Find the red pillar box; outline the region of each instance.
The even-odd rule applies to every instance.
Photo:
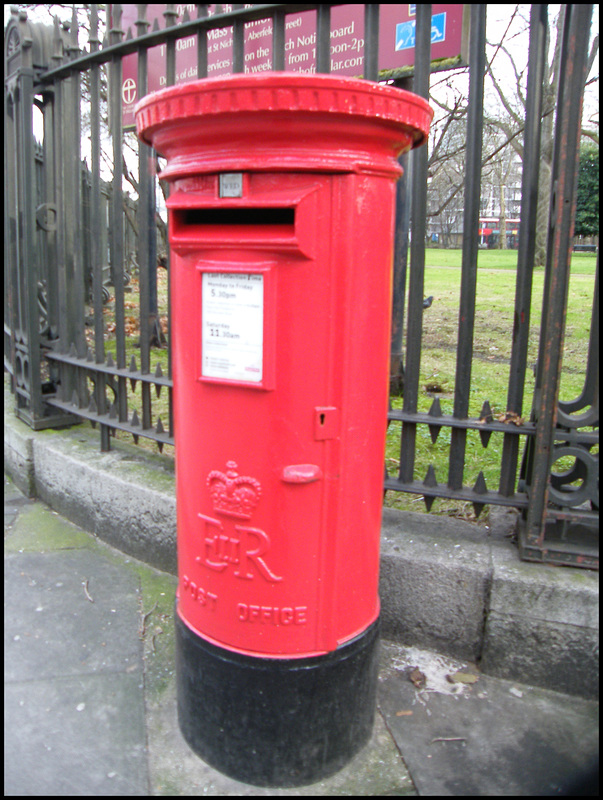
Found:
[[[389,86],[322,75],[271,73],[206,80],[170,88],[143,99],[136,109],[138,135],[168,160],[162,177],[171,183],[169,201],[178,527],[177,663],[180,725],[186,740],[202,758],[234,778],[261,785],[284,786],[312,782],[339,769],[370,737],[375,706],[379,552],[388,380],[395,179],[401,174],[396,155],[425,142],[433,112],[422,98]]]

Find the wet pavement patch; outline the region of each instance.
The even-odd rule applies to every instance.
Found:
[[[420,795],[539,795],[571,793],[578,781],[588,777],[598,753],[598,703],[482,675],[474,666],[413,648],[394,648],[388,669],[382,671],[379,689],[380,705],[388,726],[401,752]]]

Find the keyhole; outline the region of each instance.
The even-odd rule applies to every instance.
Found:
[[[321,426],[324,425],[325,421],[325,413],[321,413],[320,416],[320,424]]]

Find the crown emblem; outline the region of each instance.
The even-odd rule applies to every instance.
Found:
[[[249,519],[259,500],[261,493],[261,484],[255,478],[238,475],[236,462],[228,461],[226,465],[226,473],[216,470],[211,471],[207,478],[207,484],[213,503],[214,510],[218,513],[242,519]]]

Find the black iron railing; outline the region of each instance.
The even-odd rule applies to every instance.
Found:
[[[210,48],[217,32],[232,29],[231,72],[245,71],[245,25],[265,19],[271,27],[272,70],[287,69],[287,21],[303,11],[315,14],[315,72],[330,72],[332,60],[332,4],[271,4],[233,7],[228,13],[211,13],[208,5],[197,5],[197,19],[178,18],[175,4],[165,6],[162,25],[148,21],[146,5],[138,5],[134,29],[122,30],[122,5],[111,5],[102,44],[99,6],[89,5],[88,40],[83,48],[75,5],[71,25],[34,23],[21,11],[14,11],[5,33],[5,369],[10,373],[17,414],[34,428],[63,426],[85,418],[100,426],[101,449],[107,449],[116,429],[154,441],[161,447],[173,444],[168,294],[161,309],[157,289],[170,265],[157,214],[157,158],[149,147],[137,142],[137,177],[125,161],[122,113],[124,57],[137,53],[136,90],[139,98],[148,93],[150,48],[164,46],[166,86],[176,82],[178,44],[195,36],[196,77],[206,78],[211,70]],[[478,513],[487,503],[521,509],[519,541],[523,558],[593,567],[598,565],[598,269],[593,300],[591,335],[583,392],[572,402],[558,402],[580,133],[580,117],[592,7],[586,4],[566,5],[557,105],[553,189],[536,385],[531,411],[524,409],[533,276],[544,83],[547,53],[547,5],[532,5],[523,163],[521,219],[507,403],[507,422],[494,417],[486,399],[478,418],[469,415],[474,339],[482,151],[486,5],[469,5],[469,92],[466,131],[462,262],[453,411],[444,415],[436,398],[428,412],[419,411],[429,151],[425,147],[402,157],[406,173],[399,183],[394,268],[392,379],[404,378],[403,408],[389,410],[389,422],[401,422],[399,470],[385,478],[384,489],[424,496],[428,511],[436,497],[470,501]],[[379,5],[364,5],[362,77],[369,80],[387,79],[428,97],[431,71],[431,4],[416,4],[415,61],[413,70],[379,70]],[[494,435],[503,439],[498,485],[488,487],[482,471],[472,486],[465,479],[466,442],[470,431],[478,431],[484,449]],[[433,464],[420,476],[415,465],[417,430],[424,425],[435,442],[442,430],[451,431],[447,475],[442,481]],[[102,146],[109,122],[112,154],[109,183],[103,177]],[[43,143],[36,146],[31,122],[35,107],[42,113]],[[128,327],[129,307],[135,304],[138,322],[135,353]],[[82,140],[90,140],[86,177],[82,177]],[[135,204],[124,191],[124,176],[135,185]],[[560,473],[553,468],[561,457],[574,465]],[[137,294],[127,284],[133,274]]]

